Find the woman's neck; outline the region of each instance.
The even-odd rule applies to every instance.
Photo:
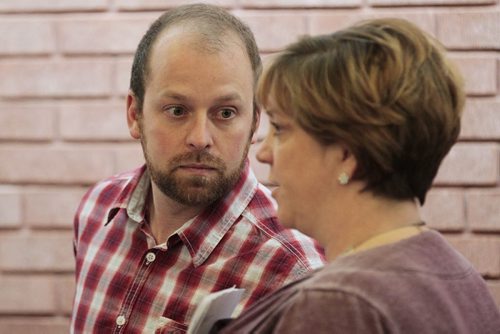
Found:
[[[341,256],[348,255],[362,251],[397,242],[417,235],[428,229],[423,221],[419,221],[414,224],[393,229],[376,235],[359,244],[360,245],[353,246],[348,249],[339,255]]]
[[[329,216],[330,224],[324,224],[324,226],[332,226],[324,235],[328,238],[319,239],[320,243],[325,247],[326,256],[328,261],[332,261],[340,255],[350,250],[356,249],[358,250],[371,248],[385,244],[395,242],[419,233],[421,231],[413,226],[423,221],[421,220],[417,204],[412,200],[394,200],[382,198],[365,193],[361,193],[357,202],[351,202],[349,206],[344,208],[345,214],[337,214],[331,213]],[[333,224],[330,222],[333,218],[337,222]]]

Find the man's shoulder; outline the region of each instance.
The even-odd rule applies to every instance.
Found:
[[[283,226],[279,221],[276,214],[276,203],[272,198],[268,189],[261,185],[259,185],[254,197],[243,214],[254,226],[261,236],[265,240],[262,245],[263,249],[270,254],[274,253],[280,256],[287,256],[297,262],[300,271],[304,270],[307,271],[321,267],[325,264],[324,252],[320,245],[313,239],[294,229],[290,229]]]
[[[245,210],[244,214],[251,216],[253,221],[264,221],[268,219],[272,219],[276,218],[277,210],[277,205],[271,195],[270,190],[260,183],[258,183],[256,190],[248,204]]]
[[[145,166],[142,166],[131,170],[119,173],[101,180],[91,186],[81,200],[78,212],[87,211],[84,210],[85,206],[97,206],[106,207],[119,206],[127,201],[130,197],[138,183],[145,170]]]
[[[92,186],[90,187],[89,192],[108,193],[112,193],[117,191],[121,192],[131,188],[130,191],[133,191],[134,186],[136,186],[145,170],[145,166],[141,166],[131,170],[122,172],[108,177],[97,182]]]
[[[287,228],[280,223],[277,217],[277,204],[271,196],[269,189],[260,183],[258,188],[243,215],[248,219],[260,230],[271,239],[276,239],[282,241],[282,242],[293,243],[297,241],[303,241],[307,243],[314,243],[313,239],[306,236],[299,231]]]

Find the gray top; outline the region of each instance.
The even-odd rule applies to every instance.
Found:
[[[449,245],[437,231],[427,231],[416,236],[394,243],[339,258],[306,278],[284,287],[247,310],[244,314],[223,328],[222,333],[402,333],[406,334],[439,333],[459,333],[500,334],[500,313],[484,281],[468,261]]]

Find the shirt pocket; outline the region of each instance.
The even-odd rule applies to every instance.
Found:
[[[183,334],[187,332],[187,325],[180,323],[168,318],[164,317],[160,317],[159,322],[158,320],[158,325],[154,333],[157,334]]]

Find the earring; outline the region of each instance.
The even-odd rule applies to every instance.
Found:
[[[345,172],[341,172],[338,178],[338,180],[340,185],[345,185],[349,183],[349,175]]]

